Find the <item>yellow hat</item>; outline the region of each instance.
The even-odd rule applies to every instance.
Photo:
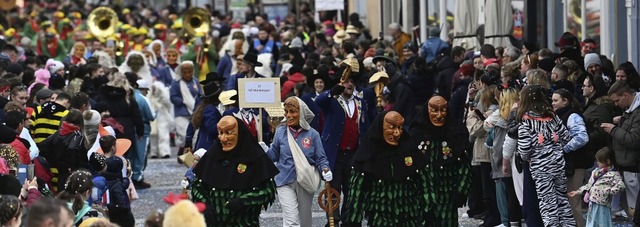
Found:
[[[108,219],[104,218],[101,218],[93,217],[85,220],[78,226],[83,227],[88,227],[93,225],[91,224],[98,223],[110,223]]]
[[[1,24],[0,26],[0,31],[3,31],[4,29],[4,28]]]
[[[120,29],[124,31],[126,31],[132,28],[133,27],[129,24],[124,24],[120,26]]]
[[[89,33],[87,33],[84,37],[83,36],[84,40],[89,40],[94,38],[93,35],[92,35]]]
[[[72,16],[72,17],[76,19],[80,19],[82,16],[83,15],[79,12],[75,11],[71,14]]]
[[[131,28],[127,30],[127,34],[132,35],[136,35],[138,33],[138,29],[134,27],[131,27]]]
[[[171,27],[171,29],[176,30],[181,29],[183,26],[182,22],[180,22],[176,21],[176,23],[175,21]]]
[[[69,18],[65,18],[61,20],[61,23],[64,24],[70,24],[71,22]]]
[[[40,23],[41,28],[42,27],[51,26],[52,24],[52,22],[48,20],[46,21],[44,21]]]
[[[60,11],[56,11],[53,15],[58,18],[64,18],[65,16],[65,14],[64,13]]]
[[[126,8],[122,10],[122,14],[124,15],[125,14],[129,14],[130,13],[130,9],[128,8]]]
[[[153,41],[150,39],[145,39],[143,43],[145,44],[143,45],[148,45]]]
[[[8,29],[4,32],[4,36],[9,37],[11,37],[15,35],[16,31],[14,28],[10,28]]]
[[[166,30],[167,28],[168,27],[164,24],[155,24],[154,27],[155,30]]]
[[[146,27],[142,27],[138,29],[137,35],[145,35],[145,37],[148,33],[148,29]]]
[[[230,105],[235,103],[237,98],[237,91],[235,90],[226,90],[228,91],[224,91],[219,94],[219,101],[224,105]]]
[[[57,34],[57,32],[55,28],[51,27],[50,27],[46,29],[46,32],[52,34]]]

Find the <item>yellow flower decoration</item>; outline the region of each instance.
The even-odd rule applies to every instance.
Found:
[[[4,32],[5,37],[6,36],[7,37],[11,37],[15,35],[16,31],[14,28],[10,28],[8,29]]]
[[[65,16],[65,14],[64,13],[60,11],[56,11],[53,15],[58,18],[64,18]]]

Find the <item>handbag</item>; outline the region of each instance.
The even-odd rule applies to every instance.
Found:
[[[289,146],[293,157],[296,173],[297,182],[301,185],[303,189],[310,193],[315,193],[320,187],[321,183],[319,174],[314,166],[310,165],[307,160],[301,149],[291,134],[290,130],[287,129],[288,139]]]

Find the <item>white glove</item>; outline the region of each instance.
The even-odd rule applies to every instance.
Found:
[[[259,144],[262,148],[264,151],[264,152],[268,152],[269,148],[266,144],[267,143],[261,142],[259,142]]]
[[[322,175],[326,182],[327,181],[332,181],[333,176],[331,171],[326,171],[328,172],[323,172]]]

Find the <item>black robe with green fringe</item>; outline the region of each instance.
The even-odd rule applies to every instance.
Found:
[[[419,141],[418,147],[425,155],[427,159],[426,171],[429,179],[424,189],[425,206],[424,209],[424,223],[420,226],[454,227],[458,227],[458,215],[457,208],[466,204],[466,200],[470,189],[470,158],[465,150],[469,147],[468,137],[468,133],[464,125],[451,123],[448,118],[446,124],[441,127],[437,127],[432,124],[428,118],[428,114],[424,110],[414,121],[411,126],[410,131],[411,136]]]
[[[236,118],[238,129],[238,142],[235,148],[228,152],[223,152],[220,142],[216,140],[210,149],[203,156],[194,169],[195,177],[191,193],[193,202],[202,202],[206,204],[204,215],[208,226],[259,226],[259,217],[261,210],[266,208],[273,204],[276,194],[276,186],[273,177],[279,172],[253,137],[244,123]]]
[[[349,189],[344,213],[342,222],[346,225],[358,225],[365,217],[369,226],[420,226],[424,207],[423,190],[427,185],[426,159],[423,154],[418,151],[417,145],[406,132],[402,134],[398,146],[387,145],[382,135],[382,123],[386,112],[376,117],[354,157]]]

